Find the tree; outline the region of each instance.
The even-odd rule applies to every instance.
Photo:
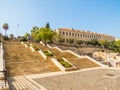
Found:
[[[2,27],[5,31],[5,35],[6,37],[6,32],[9,28],[8,23],[4,23]]]
[[[113,50],[116,48],[115,43],[114,45],[115,41],[112,41],[108,43],[108,49]]]
[[[45,28],[50,28],[50,26],[49,22],[47,23],[46,24]]]
[[[24,36],[27,40],[31,40],[31,35],[29,33],[25,33],[25,36]]]
[[[27,39],[23,36],[19,36],[19,40],[22,41],[27,41]]]
[[[85,45],[87,45],[87,46],[91,44],[91,42],[89,41],[84,41]]]
[[[106,41],[104,40],[99,40],[98,43],[102,46],[100,47],[104,48]]]
[[[40,28],[36,26],[35,26],[34,25],[33,30],[36,30]]]
[[[59,39],[58,42],[60,43],[64,43],[65,41],[65,39]]]
[[[46,42],[51,42],[51,44],[54,38],[55,34],[50,28],[42,28],[44,27],[40,28],[40,30],[38,36],[46,45],[48,43]]]
[[[11,40],[12,39],[14,38],[14,34],[10,34],[9,36]]]
[[[77,40],[77,44],[81,45],[83,42],[82,40]]]
[[[105,40],[99,40],[98,43],[103,47],[101,48],[105,48],[109,49],[110,43],[109,41]]]
[[[67,42],[71,44],[75,41],[72,39],[68,39]]]
[[[114,43],[114,50],[115,52],[119,52],[120,54],[120,40],[116,41]]]
[[[39,38],[38,33],[39,35],[40,29],[36,26],[34,26],[31,31],[31,35],[34,40],[38,42],[40,41]]]
[[[116,41],[115,40],[114,44],[116,47],[120,49],[120,40]]]
[[[9,38],[10,37],[6,36],[1,37],[4,39],[2,40],[9,40]]]
[[[118,47],[120,48],[120,40],[117,41],[116,40],[114,44]]]
[[[99,44],[98,43],[97,39],[91,39],[91,44],[95,46]]]
[[[39,28],[35,26],[35,28],[34,26],[32,30],[31,31],[31,35],[34,40],[38,42],[42,40],[45,44],[50,43],[52,43],[54,38],[55,38],[55,34],[56,36],[55,32],[52,31],[52,29],[44,27]]]

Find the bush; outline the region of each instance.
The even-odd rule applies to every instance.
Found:
[[[35,51],[36,49],[36,51],[40,50],[38,47],[34,46],[32,46]]]
[[[57,60],[66,68],[69,68],[73,66],[61,58]]]
[[[28,42],[23,42],[28,46],[30,46],[30,43]]]
[[[9,37],[7,36],[3,36],[3,40],[9,40]]]
[[[47,56],[53,56],[53,54],[47,51],[44,51],[44,54]]]
[[[52,44],[53,42],[49,40],[47,40],[48,45],[49,44]]]
[[[26,41],[28,40],[24,37],[20,37],[20,41]]]
[[[65,39],[59,39],[58,42],[60,43],[64,43],[65,41]]]

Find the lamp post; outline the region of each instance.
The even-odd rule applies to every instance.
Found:
[[[18,33],[17,32],[19,25],[18,23],[16,26],[16,38],[17,36]]]

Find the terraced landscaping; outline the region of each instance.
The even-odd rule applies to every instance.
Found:
[[[5,42],[4,45],[5,54],[4,59],[5,57],[6,68],[8,71],[10,76],[24,75],[33,74],[45,73],[48,72],[59,71],[59,69],[54,65],[50,59],[50,57],[45,61],[43,57],[37,52],[39,51],[32,52],[32,51],[29,47],[27,48],[19,42]],[[54,58],[55,57],[57,59],[63,57],[64,57],[75,66],[79,68],[80,69],[96,67],[98,67],[100,66],[86,58],[79,59],[79,58],[72,54],[68,52],[60,52],[58,49],[54,48],[50,48],[46,46],[44,46],[38,43],[33,43],[31,44],[38,48],[39,48],[43,51],[48,50],[51,52],[52,52]]]
[[[44,61],[44,59],[42,57],[37,51],[33,52],[29,49],[31,48],[27,48],[19,42],[5,42],[4,45],[5,54],[4,58],[5,58],[6,69],[7,69],[10,76],[25,75],[32,74],[36,74],[50,72],[59,71],[59,70],[49,59],[49,57],[47,61]]]
[[[58,69],[55,65],[50,58],[51,57],[47,57],[47,59],[45,60],[38,51],[40,49],[44,52],[48,54],[53,54],[52,58],[58,59],[57,60],[63,57],[68,61],[60,60],[59,60],[59,64],[60,63],[64,66],[65,66],[65,71],[71,70],[85,69],[86,68],[99,67],[99,65],[90,60],[86,58],[83,58],[81,59],[69,52],[62,52],[55,48],[49,48],[48,46],[44,46],[38,43],[32,43],[34,49],[38,49],[33,52],[31,48],[29,47],[26,48],[24,44],[23,46],[20,42],[12,42],[8,41],[10,42],[4,42],[4,49],[5,53],[4,57],[7,71],[8,71],[8,75],[11,77],[8,77],[8,79],[10,83],[10,88],[23,88],[22,90],[24,90],[26,88],[30,90],[32,90],[32,87],[34,90],[38,90],[38,86],[34,85],[31,87],[28,86],[34,84],[27,79],[29,78],[23,77],[33,74],[38,74],[43,73],[54,72],[62,70],[64,70],[59,67]],[[20,80],[18,77],[16,77],[16,78],[12,76],[17,76],[22,75]],[[21,83],[21,79],[25,79],[26,83],[24,82]],[[19,83],[22,86],[22,87],[19,86]],[[69,69],[67,70],[66,69],[67,67]],[[73,67],[73,69],[70,68]],[[12,90],[14,89],[10,89]],[[15,87],[12,87],[13,86]]]
[[[64,57],[74,65],[80,69],[89,68],[95,67],[99,67],[99,65],[93,62],[86,58],[79,59],[79,58],[72,54],[68,52],[61,52],[55,48],[48,48],[47,46],[43,46],[39,44],[35,43],[37,44],[33,44],[35,45],[43,50],[47,50],[51,51],[56,59],[63,57]]]

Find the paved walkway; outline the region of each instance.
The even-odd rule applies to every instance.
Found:
[[[63,73],[65,74],[61,73],[60,75],[46,76],[47,77],[41,76],[40,78],[40,76],[33,79],[36,82],[49,90],[120,90],[120,68],[119,70],[115,69],[102,68],[99,68],[95,69],[86,70],[78,71],[74,71],[70,73]]]
[[[120,69],[113,69],[109,68],[97,67],[98,68],[93,68],[81,70],[68,72],[61,72],[63,71],[48,73],[40,74],[30,75],[20,76],[12,77],[8,78],[9,83],[10,87],[10,90],[120,90]],[[11,62],[14,63],[16,62]]]
[[[63,71],[49,73],[39,74],[29,75],[21,76],[11,77],[7,80],[9,80],[10,88],[10,90],[120,90],[120,68],[108,68],[99,67],[95,68],[85,69],[81,70],[68,72],[61,72]]]
[[[10,86],[10,90],[49,90],[47,89],[40,84],[33,80],[40,77],[43,77],[54,76],[64,74],[66,73],[64,72],[59,71],[61,72],[56,72],[41,74],[37,74],[31,75],[19,76],[9,77],[8,80]]]

